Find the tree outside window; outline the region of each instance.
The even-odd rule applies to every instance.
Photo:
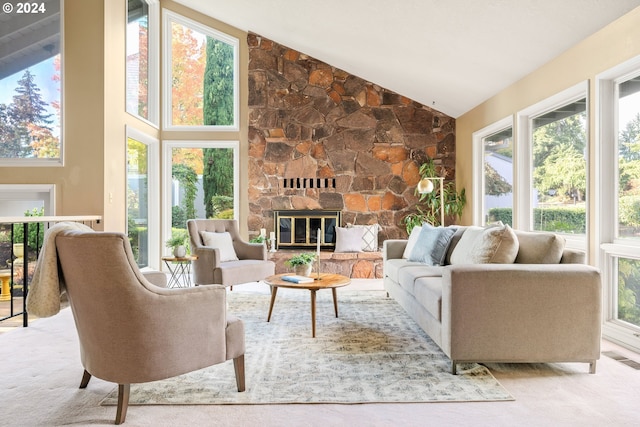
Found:
[[[196,24],[191,25],[176,18],[170,25],[171,36],[170,45],[171,62],[170,113],[169,118],[171,126],[209,126],[213,127],[234,126],[236,122],[236,89],[236,46],[225,41],[222,34],[218,35],[211,29],[194,28]]]
[[[584,234],[586,230],[586,221],[585,200],[587,180],[586,175],[586,99],[584,98],[532,119],[533,131],[533,226],[533,230],[575,234]]]

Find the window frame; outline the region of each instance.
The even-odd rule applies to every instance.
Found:
[[[143,117],[134,112],[129,111],[126,104],[126,92],[125,95],[125,111],[132,116],[157,129],[159,128],[159,121],[160,99],[159,89],[160,85],[159,59],[160,49],[160,33],[159,28],[160,22],[160,7],[159,0],[140,0],[148,4],[148,65],[148,84],[147,88],[148,102],[147,108],[149,116],[148,118]],[[127,90],[126,79],[127,81],[126,57],[125,59],[125,93]],[[128,34],[126,34],[124,39],[128,39]]]
[[[598,258],[603,274],[603,336],[612,341],[636,351],[640,351],[640,328],[617,319],[618,277],[617,258],[640,260],[640,240],[622,239],[618,238],[618,165],[618,134],[618,84],[640,74],[640,55],[597,75],[595,85],[597,102],[596,107],[596,144],[598,148],[598,162],[596,162],[596,174],[600,177],[597,187],[596,203],[600,220],[596,225],[597,241],[600,249]],[[613,173],[601,173],[608,170]]]
[[[160,245],[160,239],[158,233],[150,230],[158,230],[160,226],[160,208],[160,182],[159,167],[160,163],[159,148],[159,140],[131,126],[127,125],[125,128],[125,147],[128,147],[128,139],[130,138],[144,144],[148,147],[147,160],[148,199],[148,223],[147,227],[149,231],[148,236],[148,266],[142,269],[152,269],[159,270],[160,266],[160,262],[158,254],[161,252]],[[127,194],[127,189],[125,189],[125,212],[126,224],[128,224],[128,205],[126,200]],[[125,184],[128,188],[128,175],[125,167]],[[127,163],[127,151],[125,148],[125,166]],[[128,235],[128,228],[125,233]]]
[[[477,203],[474,203],[473,216],[473,224],[481,225],[485,225],[485,216],[484,214],[485,200],[485,184],[484,161],[485,153],[483,139],[509,127],[512,127],[513,151],[513,190],[512,194],[513,200],[513,218],[515,218],[516,182],[517,175],[516,172],[517,146],[515,137],[515,133],[513,116],[508,116],[477,131],[472,134],[472,154],[473,158],[472,167],[472,176],[477,178],[473,180],[472,187],[472,194],[476,195]]]
[[[213,131],[217,132],[234,131],[239,131],[240,88],[239,81],[239,39],[223,32],[183,16],[167,9],[163,9],[163,41],[162,45],[163,59],[163,99],[162,114],[163,130],[170,131],[183,131],[192,132]],[[234,59],[233,82],[234,92],[233,125],[198,125],[192,126],[172,124],[172,52],[171,45],[172,27],[173,23],[187,26],[193,30],[214,38],[232,46]]]
[[[60,118],[59,128],[60,132],[59,139],[60,144],[59,149],[59,157],[55,158],[0,158],[0,167],[64,167],[64,122],[64,95],[65,91],[64,64],[64,0],[59,0],[59,45],[60,47],[58,55],[60,55],[60,81],[59,92],[60,108],[59,112]]]
[[[163,158],[162,162],[163,166],[163,202],[161,211],[163,219],[162,224],[162,231],[163,241],[171,237],[172,215],[172,208],[171,204],[172,196],[172,150],[175,148],[229,148],[233,149],[234,185],[234,219],[238,220],[240,204],[240,141],[236,140],[163,140]]]
[[[536,117],[584,98],[587,106],[586,111],[585,133],[587,138],[586,163],[586,195],[593,194],[589,188],[590,178],[590,170],[589,166],[591,153],[588,145],[590,116],[589,112],[590,98],[588,81],[583,81],[516,113],[516,123],[517,127],[515,134],[517,151],[516,170],[514,178],[514,204],[518,206],[514,210],[513,220],[515,228],[535,232],[533,225],[533,159],[532,122]],[[586,230],[584,235],[564,233],[557,233],[565,238],[567,248],[576,249],[586,251],[591,229],[589,209],[585,209]]]

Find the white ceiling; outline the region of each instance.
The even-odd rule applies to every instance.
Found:
[[[236,0],[174,0],[177,2],[245,31],[254,32],[454,117],[458,117],[520,79],[580,41],[636,7],[640,6],[640,0]]]

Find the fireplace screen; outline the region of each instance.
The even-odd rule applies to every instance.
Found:
[[[318,233],[318,228],[320,231],[320,244],[323,249],[335,249],[336,231],[335,227],[340,225],[341,215],[341,211],[311,210],[281,210],[275,212],[276,247],[279,249],[289,248],[294,249],[314,249],[317,247]]]

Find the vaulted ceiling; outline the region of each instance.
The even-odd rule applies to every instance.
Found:
[[[528,74],[564,51],[639,5],[640,0],[324,0],[175,0],[177,2],[241,29],[259,34],[455,117],[459,116]],[[60,15],[54,1],[43,0],[48,13],[33,15],[0,13],[0,78],[18,71],[58,53],[60,47],[57,42]]]
[[[611,22],[640,5],[640,0],[324,0],[175,0],[179,3],[243,30],[254,32],[422,103],[453,117],[458,117],[520,79]]]

